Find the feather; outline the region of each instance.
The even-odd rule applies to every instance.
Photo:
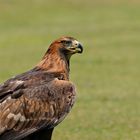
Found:
[[[45,55],[41,61],[36,67],[31,70],[24,73],[16,76],[8,80],[1,85],[0,86],[0,140],[16,140],[27,139],[29,140],[37,138],[37,136],[42,139],[41,135],[46,132],[46,139],[49,140],[51,139],[52,132],[54,127],[60,123],[67,115],[70,111],[75,101],[76,95],[75,87],[73,83],[69,81],[69,63],[70,55],[74,54],[74,46],[76,54],[78,46],[72,43],[75,39],[68,37],[63,37],[53,42],[50,46],[48,50]],[[71,45],[69,49],[67,45]],[[67,40],[70,43],[66,43]]]

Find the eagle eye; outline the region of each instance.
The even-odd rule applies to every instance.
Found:
[[[67,46],[71,44],[73,42],[69,40],[62,40],[61,43]]]

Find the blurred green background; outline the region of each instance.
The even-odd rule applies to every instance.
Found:
[[[140,1],[138,0],[84,0],[32,0],[0,0],[0,82],[2,82],[14,75],[21,73],[31,68],[39,61],[52,41],[64,35],[73,36],[83,43],[84,47],[84,53],[81,55],[74,55],[71,61],[71,72],[70,76],[72,81],[77,85],[77,101],[73,109],[66,119],[56,128],[53,136],[53,140],[140,140],[140,90],[139,86],[140,82]]]

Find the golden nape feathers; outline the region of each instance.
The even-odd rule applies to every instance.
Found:
[[[83,49],[81,44],[75,39],[71,37],[62,37],[51,44],[41,61],[31,70],[17,76],[8,80],[1,85],[0,86],[0,140],[38,140],[36,139],[43,140],[51,140],[52,130],[53,132],[54,127],[58,124],[64,119],[71,109],[75,101],[76,91],[75,93],[75,88],[74,84],[69,81],[69,73],[70,67],[69,69],[70,58],[73,54],[78,53],[82,53]]]

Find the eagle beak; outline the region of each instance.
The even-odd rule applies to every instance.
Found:
[[[78,53],[82,53],[83,51],[83,45],[82,47],[81,43],[76,40],[72,41],[71,45],[65,49],[69,52],[66,53],[73,54]]]
[[[83,47],[80,42],[79,42],[75,40],[73,43],[73,48],[75,49],[75,53],[82,53],[83,51]]]
[[[83,46],[79,43],[77,46],[76,51],[77,49],[77,53],[82,53],[83,51]]]

